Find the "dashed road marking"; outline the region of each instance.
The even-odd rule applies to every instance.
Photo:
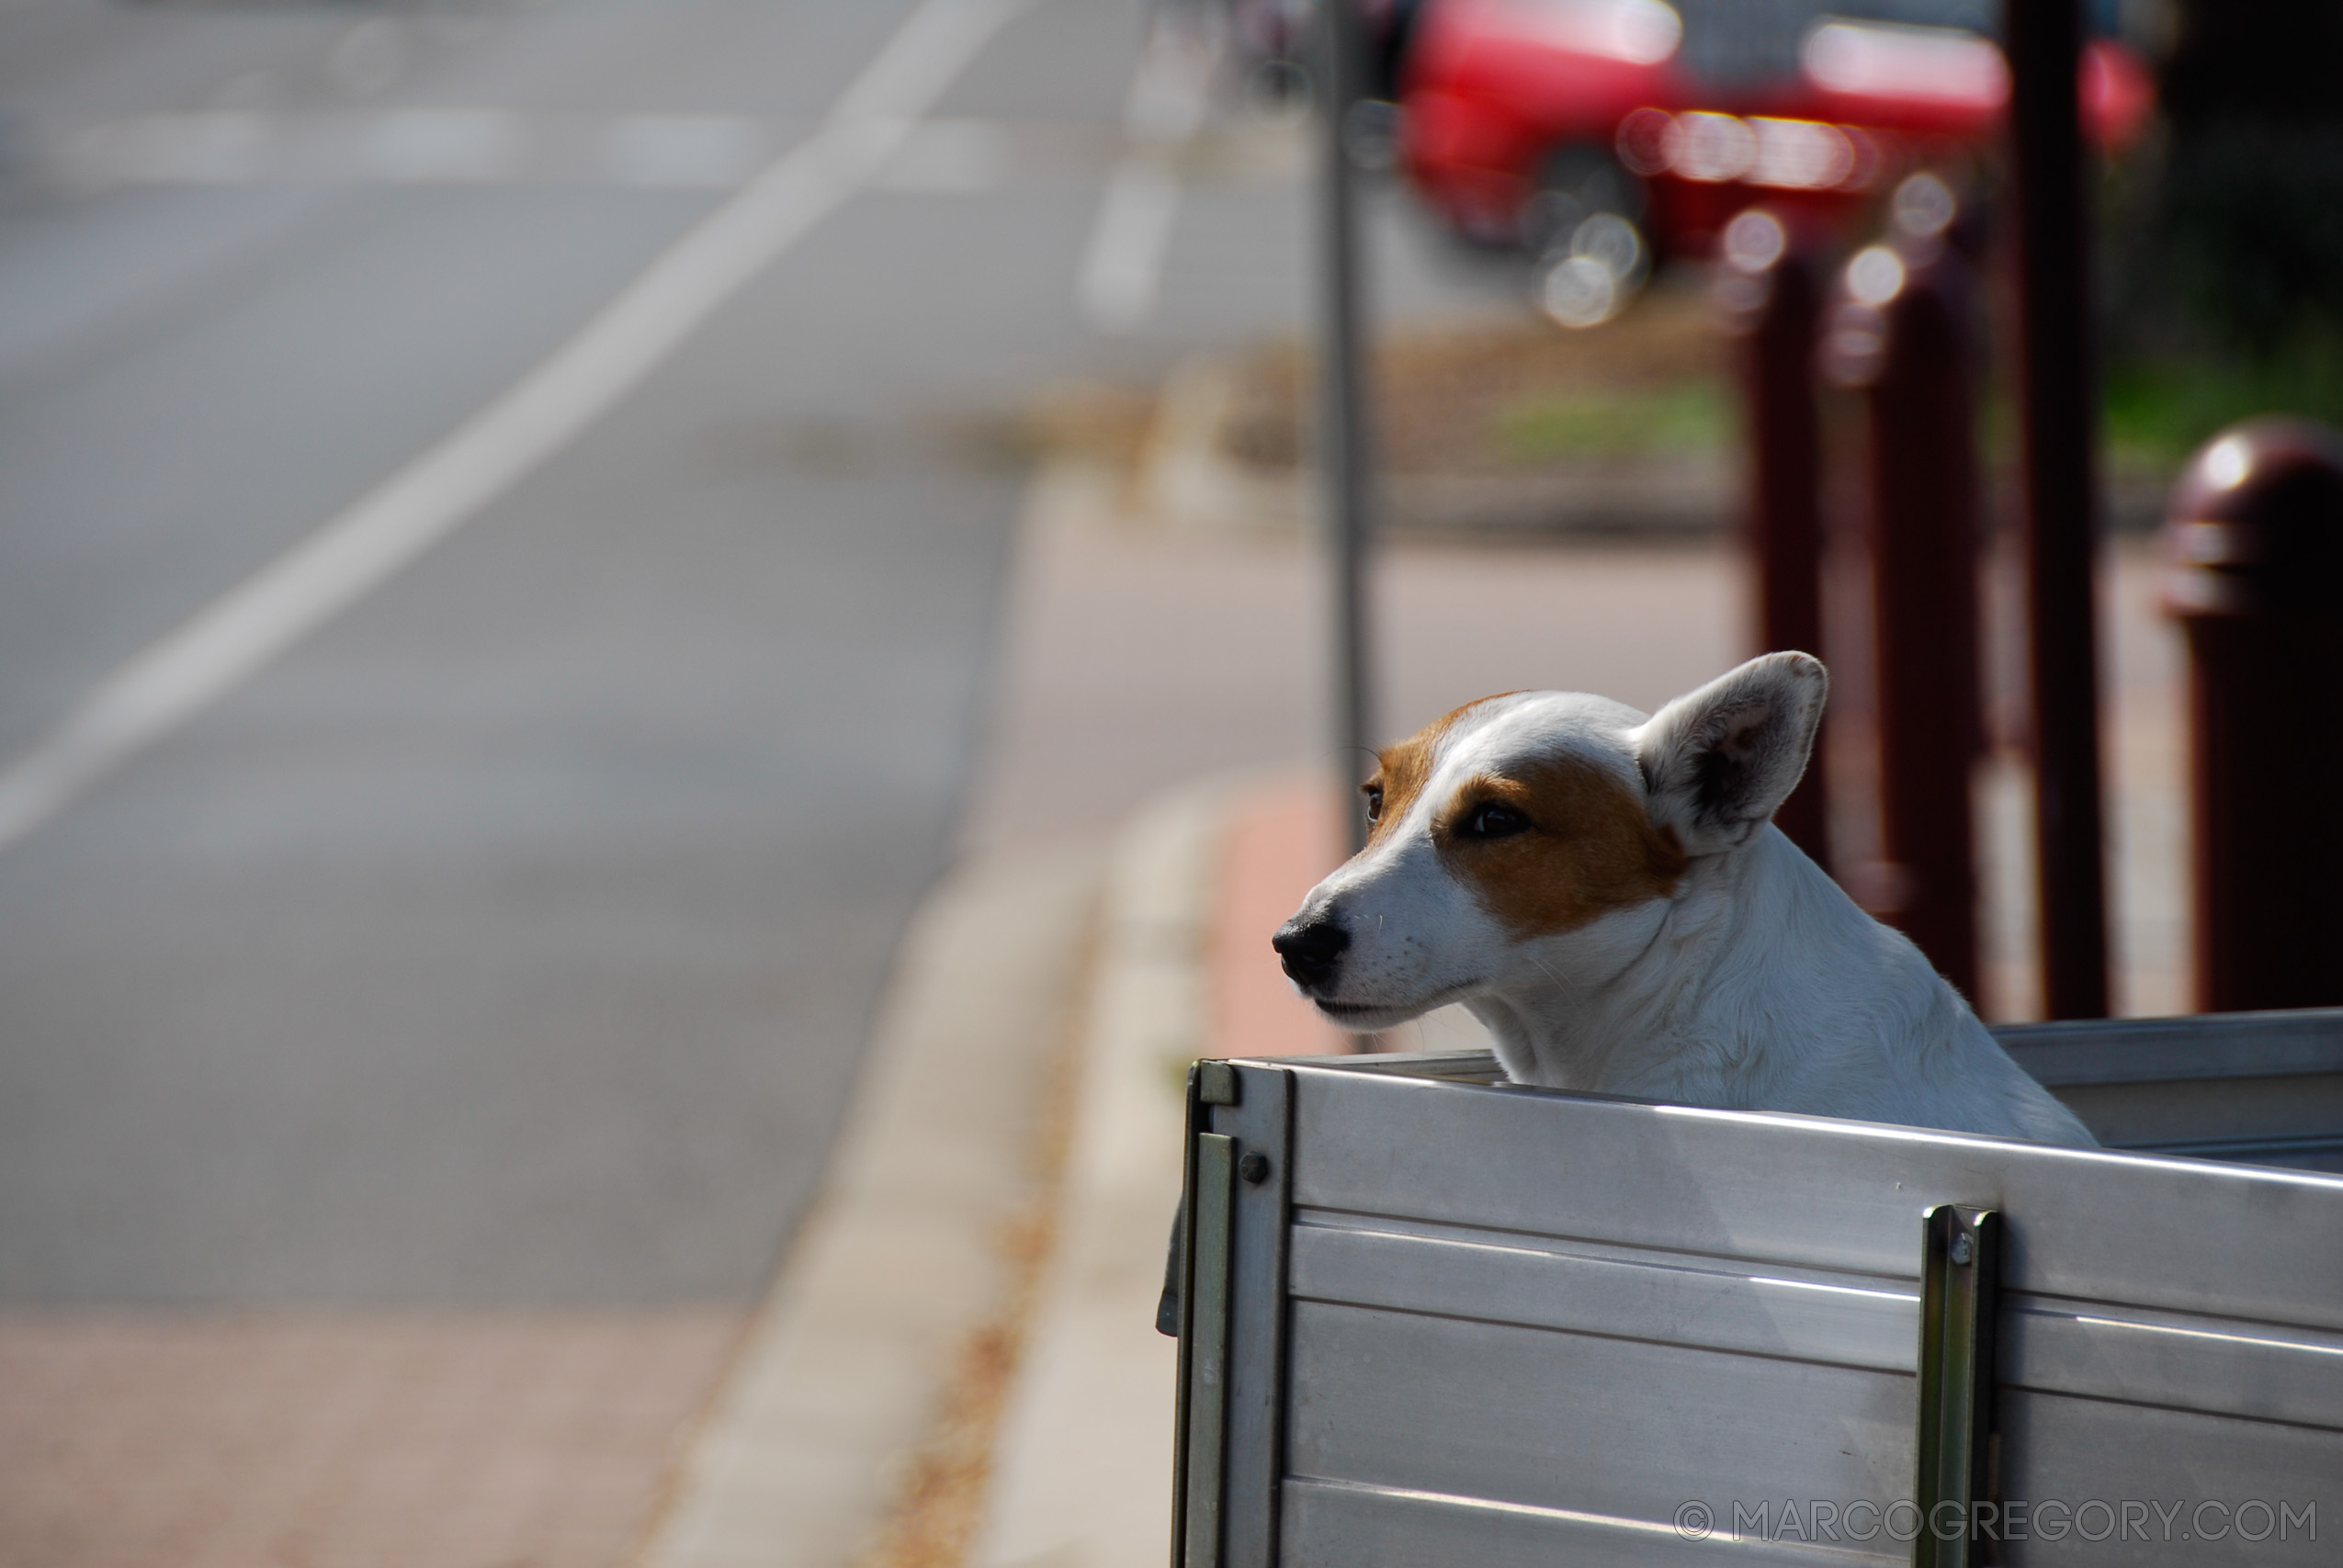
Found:
[[[1110,177],[1080,265],[1076,298],[1087,321],[1099,332],[1120,333],[1134,331],[1152,313],[1160,289],[1162,262],[1177,217],[1182,190],[1176,166],[1178,152],[1200,125],[1209,98],[1210,54],[1174,28],[1159,30],[1142,57],[1126,107],[1126,131],[1133,145]]]

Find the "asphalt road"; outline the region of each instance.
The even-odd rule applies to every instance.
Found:
[[[947,856],[979,727],[1022,472],[996,433],[1040,389],[1080,377],[1146,378],[1187,346],[1299,319],[1306,215],[1291,179],[1192,192],[1160,250],[1160,303],[1136,333],[1102,339],[1078,310],[1076,280],[1117,158],[1140,27],[1125,0],[1036,0],[961,71],[894,164],[757,276],[614,410],[424,557],[0,854],[0,1303],[743,1301],[760,1287],[817,1180],[900,931]],[[0,761],[37,745],[108,674],[257,570],[519,379],[764,163],[799,142],[911,11],[903,0],[268,7],[16,0],[0,21]]]
[[[1072,176],[859,197],[792,248],[608,417],[429,556],[0,858],[0,1292],[16,1300],[737,1300],[758,1287],[817,1175],[899,930],[943,860],[973,735],[1018,487],[1015,467],[962,433],[1083,358],[1070,277],[1104,165]],[[627,184],[565,168],[417,178],[265,167],[206,183],[138,169],[103,185],[58,162],[138,116],[266,112],[296,153],[417,106],[486,107],[561,130],[647,114],[756,128],[776,152],[805,132],[905,16],[904,5],[639,5],[435,14],[42,3],[0,13],[0,93],[48,135],[47,163],[11,171],[0,254],[0,748],[28,746],[103,675],[265,563],[524,373],[726,194],[719,183]],[[949,115],[1076,122],[1112,152],[1137,31],[1121,6],[1070,4],[1013,23],[948,96]]]

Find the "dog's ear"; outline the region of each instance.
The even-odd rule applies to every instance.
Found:
[[[1800,781],[1807,763],[1828,694],[1828,674],[1820,660],[1802,652],[1777,652],[1751,660],[1696,691],[1671,701],[1630,736],[1648,791],[1654,822],[1675,829],[1691,855],[1714,853],[1741,846],[1757,833]]]

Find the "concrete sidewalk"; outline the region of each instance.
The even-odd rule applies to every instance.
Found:
[[[984,1568],[1134,1568],[1163,1559],[1172,1462],[1171,1402],[1177,1347],[1153,1329],[1169,1221],[1179,1198],[1183,1079],[1187,1063],[1210,1049],[1208,991],[1197,957],[1209,935],[1214,852],[1231,792],[1224,785],[1186,790],[1149,808],[1121,840],[1104,904],[1100,961],[1085,1028],[1056,1251],[1043,1280],[1015,1392],[1000,1430],[984,1521],[968,1561]]]

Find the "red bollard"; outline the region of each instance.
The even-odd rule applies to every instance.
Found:
[[[2197,1006],[2211,1012],[2343,1004],[2343,829],[2334,804],[2343,774],[2343,434],[2305,421],[2273,417],[2249,421],[2224,433],[2196,454],[2175,488],[2165,528],[2164,609],[2181,622],[2189,644]]]
[[[1820,423],[1813,368],[1819,305],[1814,265],[1795,247],[1781,219],[1754,208],[1728,222],[1723,235],[1723,260],[1714,291],[1737,349],[1736,359],[1747,423],[1749,482],[1745,526],[1757,581],[1759,649],[1822,652]],[[1804,779],[1776,814],[1774,822],[1813,859],[1828,867],[1828,794],[1820,747]]]
[[[1847,868],[1850,890],[1870,911],[1906,932],[1949,981],[1974,999],[1978,977],[1971,772],[1983,749],[1978,667],[1978,495],[1971,367],[1972,277],[1960,256],[1933,243],[1904,249],[1874,245],[1850,261],[1823,349],[1833,379],[1864,393],[1866,539],[1872,559],[1882,857],[1874,865]]]

